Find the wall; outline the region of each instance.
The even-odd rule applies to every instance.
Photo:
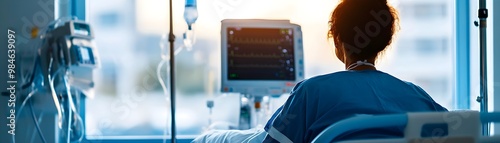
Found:
[[[6,81],[11,79],[7,79],[7,52],[8,48],[7,37],[7,30],[10,29],[15,31],[16,61],[16,73],[20,73],[21,69],[30,70],[32,62],[36,50],[33,50],[35,43],[30,37],[31,28],[35,27],[44,27],[50,22],[54,20],[54,0],[2,0],[0,3],[0,31],[2,31],[0,35],[0,61],[0,92],[5,92],[8,85],[10,85]],[[16,142],[42,142],[35,131],[33,120],[31,118],[29,107],[25,107],[20,115],[16,117]],[[10,121],[5,117],[10,116],[9,112],[11,108],[7,105],[10,97],[4,96],[0,96],[0,139],[4,142],[11,141],[11,135],[7,133],[11,128],[5,125]],[[46,113],[41,119],[43,120],[42,129],[47,142],[56,142],[54,129],[55,129],[54,113]],[[15,111],[19,112],[19,108],[23,99],[27,95],[19,90],[16,90],[16,107]],[[16,74],[16,81],[21,82],[20,74]],[[39,115],[40,111],[35,109],[35,113]]]

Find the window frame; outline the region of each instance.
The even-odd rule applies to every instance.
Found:
[[[469,17],[470,9],[470,0],[455,0],[455,33],[456,31],[455,40],[455,74],[455,85],[454,89],[455,95],[455,109],[470,109],[470,31],[469,27],[471,22],[471,18]],[[467,15],[465,16],[457,16],[459,15]]]

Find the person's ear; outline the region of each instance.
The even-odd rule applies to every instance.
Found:
[[[335,53],[337,57],[341,62],[345,63],[345,52],[344,48],[342,44],[334,44],[336,45],[335,48]]]

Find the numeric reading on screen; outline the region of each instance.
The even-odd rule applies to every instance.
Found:
[[[228,71],[227,78],[231,80],[295,80],[294,38],[293,28],[245,28],[229,27],[227,30],[227,43],[228,61],[227,59]]]

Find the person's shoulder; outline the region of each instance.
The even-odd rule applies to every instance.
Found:
[[[412,89],[418,93],[424,95],[428,96],[428,95],[423,88],[416,84],[415,84],[412,82],[404,80],[394,77],[395,78],[408,87]]]
[[[382,71],[377,71],[383,75],[387,76],[387,77],[392,79],[397,82],[399,82],[405,85],[407,85],[411,87],[414,87],[418,85],[416,85],[411,82],[404,80],[392,75],[392,74],[387,73]]]
[[[419,86],[411,82],[403,80],[401,80],[402,82],[412,87],[419,87]]]
[[[348,73],[344,71],[338,71],[340,72],[336,72],[325,74],[319,75],[308,78],[305,79],[297,83],[294,87],[291,93],[293,95],[297,97],[304,97],[303,94],[304,93],[312,91],[315,91],[320,88],[324,88],[326,83],[329,85],[335,85],[341,83],[343,77],[344,79]],[[310,98],[316,95],[314,94],[312,95],[311,95],[306,96]]]
[[[417,85],[411,82],[405,81],[404,82],[414,89],[416,91],[419,93],[426,95],[427,95],[427,94],[424,89]]]
[[[345,76],[350,74],[350,72],[348,71],[337,71],[339,72],[335,72],[319,75],[315,76],[308,79],[308,81],[317,81],[326,80],[334,78],[339,79],[337,78],[342,78],[347,77]]]
[[[390,74],[383,72],[379,71],[382,73],[386,75],[390,78],[392,79],[391,84],[395,86],[398,86],[400,90],[401,89],[408,90],[412,90],[419,95],[421,95],[427,98],[430,98],[429,94],[421,87],[416,84],[415,84],[412,82],[407,81],[396,77]]]

